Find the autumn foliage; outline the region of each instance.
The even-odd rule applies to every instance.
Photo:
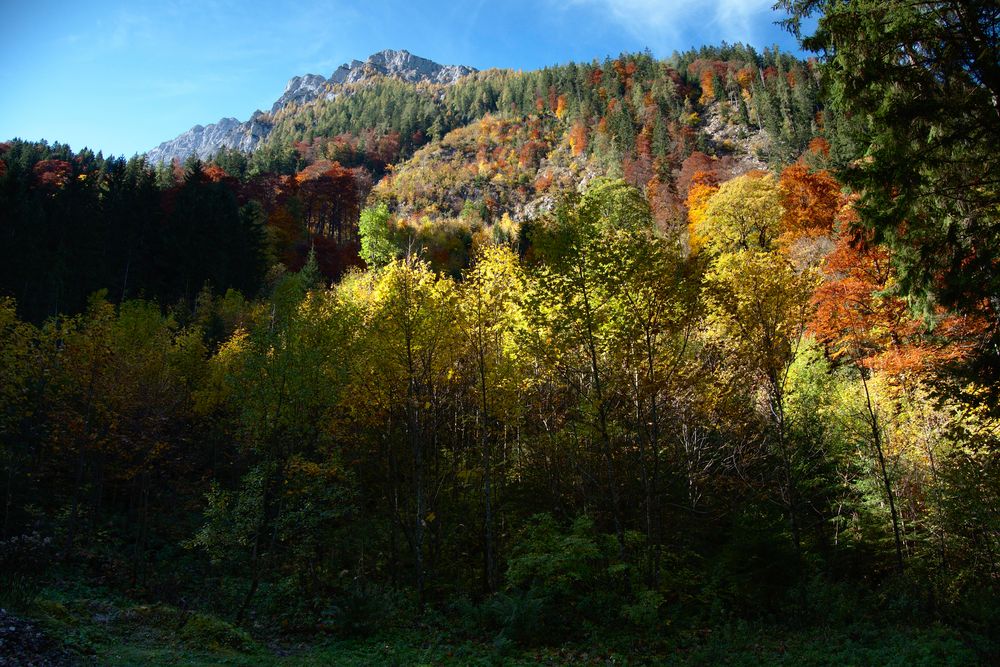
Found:
[[[926,374],[967,358],[980,346],[989,328],[986,318],[953,315],[940,310],[929,318],[918,318],[912,312],[906,300],[894,294],[896,280],[889,250],[871,242],[867,233],[850,227],[853,214],[848,212],[835,248],[823,265],[828,278],[816,291],[814,298],[817,310],[810,328],[818,340],[825,344],[833,356],[894,378],[915,380]]]
[[[800,162],[788,167],[782,171],[779,182],[781,201],[784,212],[782,219],[783,232],[788,241],[800,236],[812,236],[832,233],[835,220],[844,203],[840,186],[827,171],[812,171]]]

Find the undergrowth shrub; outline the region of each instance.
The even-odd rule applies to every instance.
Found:
[[[599,532],[590,517],[580,516],[567,528],[562,528],[551,515],[541,514],[530,518],[512,549],[507,572],[508,589],[504,594],[495,596],[486,603],[488,614],[504,637],[523,644],[557,641],[572,637],[595,627],[605,627],[626,621],[640,628],[653,628],[660,622],[664,598],[660,592],[648,589],[641,584],[637,567],[622,554],[641,551],[643,544],[640,534],[630,533],[626,536],[626,549],[622,549],[615,536]]]
[[[241,652],[245,652],[253,648],[253,641],[247,632],[213,616],[199,613],[192,613],[180,630],[180,636],[184,641],[197,648],[209,648],[214,650],[227,649]]]
[[[340,636],[354,638],[368,637],[380,629],[384,629],[397,614],[402,604],[397,594],[385,587],[371,582],[359,580],[343,590],[323,612],[323,626]]]
[[[23,609],[33,603],[40,589],[40,577],[51,566],[54,556],[54,548],[51,538],[42,536],[37,532],[14,536],[0,542],[0,602],[5,606],[17,609]]]

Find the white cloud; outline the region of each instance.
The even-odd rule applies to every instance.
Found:
[[[156,37],[153,22],[148,16],[124,10],[107,19],[98,20],[97,27],[99,44],[109,50],[118,51],[132,48],[138,44],[146,44],[154,41]]]
[[[752,43],[761,37],[761,28],[778,18],[772,11],[773,0],[609,0],[570,0],[570,5],[588,6],[598,12],[605,12],[609,18],[629,32],[634,37],[653,47],[660,44],[683,47],[698,42],[717,43],[722,41]]]
[[[715,9],[715,23],[723,32],[730,35],[722,37],[730,41],[753,41],[755,28],[765,23],[773,23],[778,17],[772,10],[773,0],[718,0]]]

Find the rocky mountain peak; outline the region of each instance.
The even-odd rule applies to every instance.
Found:
[[[445,84],[453,83],[463,76],[478,71],[473,68],[460,65],[441,65],[428,59],[416,56],[405,50],[394,50],[388,49],[373,54],[364,62],[354,60],[349,64],[341,65],[330,77],[329,82],[337,84],[358,82],[378,74],[397,78],[414,83],[424,81]]]
[[[289,80],[282,94],[271,107],[271,115],[292,104],[304,104],[323,97],[332,98],[337,94],[331,88],[339,84],[363,82],[377,76],[394,77],[411,83],[428,82],[447,85],[456,82],[459,78],[477,71],[473,68],[460,65],[442,65],[404,50],[387,49],[371,55],[365,61],[353,60],[338,67],[329,78],[314,74],[295,76]],[[184,160],[192,154],[206,160],[224,147],[250,152],[266,139],[272,127],[270,117],[257,110],[246,123],[233,118],[226,118],[206,126],[198,125],[174,139],[161,144],[146,154],[152,162],[168,162],[175,158]]]
[[[282,95],[272,106],[271,112],[273,113],[286,106],[293,103],[302,103],[318,98],[320,94],[326,87],[327,81],[323,76],[314,74],[307,74],[303,76],[294,76],[288,82]]]

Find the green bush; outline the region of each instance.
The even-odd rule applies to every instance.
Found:
[[[530,589],[545,597],[576,598],[589,591],[597,584],[601,573],[604,557],[592,520],[584,516],[574,522],[568,533],[561,530],[551,515],[541,514],[532,518],[514,547],[508,568],[508,581],[515,588]]]
[[[208,648],[213,650],[228,649],[243,652],[251,650],[253,646],[253,641],[247,632],[213,616],[194,612],[180,630],[180,637],[187,643],[196,648]]]
[[[51,538],[43,537],[37,532],[14,536],[0,542],[0,605],[16,609],[23,609],[31,605],[37,597],[40,587],[38,581],[40,577],[52,563],[54,548]]]
[[[354,638],[370,636],[379,629],[383,629],[396,614],[399,602],[391,591],[381,586],[368,582],[359,581],[337,596],[335,603],[328,607],[323,614],[323,625],[340,636]]]
[[[665,601],[663,595],[658,591],[646,589],[638,592],[634,603],[622,605],[622,616],[637,628],[648,630],[656,628],[660,621],[660,609]]]
[[[514,544],[507,571],[508,595],[495,597],[490,603],[501,619],[500,626],[504,635],[519,642],[553,641],[570,637],[591,626],[607,626],[620,622],[623,617],[637,625],[651,627],[658,623],[663,597],[657,592],[640,587],[636,567],[623,558],[615,536],[598,532],[588,516],[580,516],[565,530],[549,514],[541,514],[531,518]],[[630,551],[641,551],[642,546],[629,543]]]
[[[785,532],[783,518],[776,514],[768,514],[752,512],[736,519],[727,541],[712,558],[709,577],[704,592],[710,607],[709,613],[713,622],[726,622],[735,618],[762,620],[785,614],[790,596],[795,600],[801,583],[803,566]]]
[[[482,605],[484,619],[498,631],[496,643],[502,643],[507,640],[520,644],[535,644],[545,639],[545,627],[544,617],[546,601],[530,591],[515,591],[510,594],[499,593],[488,600]]]

